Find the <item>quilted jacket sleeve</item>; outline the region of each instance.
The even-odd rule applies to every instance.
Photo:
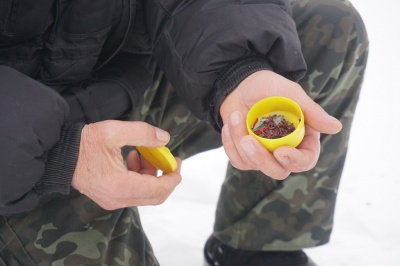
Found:
[[[306,67],[301,51],[295,24],[291,17],[291,11],[289,1],[269,0],[241,0],[237,1],[229,0],[179,1],[175,0],[146,0],[147,23],[152,42],[154,55],[164,72],[195,115],[202,120],[207,120],[219,129],[219,106],[226,95],[230,92],[248,75],[258,70],[269,69],[294,81],[299,80],[304,74]]]
[[[91,123],[111,119],[123,119],[142,102],[144,92],[152,82],[152,74],[156,65],[149,55],[140,55],[132,53],[119,53],[103,68],[98,73],[96,80],[85,86],[71,87],[63,91],[62,95],[67,101],[71,110],[68,120],[75,122],[80,122]]]
[[[41,195],[53,191],[68,193],[78,154],[80,141],[80,135],[83,124],[73,124],[65,121],[69,113],[69,108],[66,102],[57,92],[9,67],[0,66],[0,132],[0,215],[18,213],[30,210],[37,204]]]

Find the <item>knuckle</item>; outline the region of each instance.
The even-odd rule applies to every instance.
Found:
[[[108,142],[110,141],[114,138],[115,134],[115,128],[117,128],[117,126],[115,122],[113,121],[105,121],[107,122],[104,127],[100,128],[99,132],[98,130],[98,135],[100,139],[105,140],[103,141]]]
[[[252,156],[254,157],[249,158],[251,157],[244,158],[245,162],[246,169],[243,170],[254,170],[263,169],[265,166],[265,161],[263,157],[261,156]]]
[[[239,170],[248,170],[248,169],[244,164],[240,162],[236,162],[231,160],[230,162],[233,167]]]
[[[167,197],[156,197],[158,198],[154,198],[153,203],[153,205],[160,205],[164,203],[166,201]]]
[[[157,205],[160,205],[164,203],[168,197],[169,196],[164,196],[158,199],[160,200],[157,201]]]
[[[265,160],[261,157],[255,156],[255,158],[251,158],[251,159],[248,164],[253,168],[258,169],[262,167],[265,163]]]
[[[288,178],[291,172],[287,170],[281,169],[282,170],[276,169],[274,169],[276,170],[272,172],[268,175],[272,178],[276,180],[283,180],[287,178],[287,176]]]
[[[89,140],[97,142],[102,141],[100,142],[106,141],[112,138],[114,134],[114,131],[115,125],[113,121],[102,121],[104,122],[100,122],[86,125],[89,135],[90,133],[90,138]]]
[[[295,172],[302,172],[307,171],[311,169],[310,166],[306,165],[297,165],[293,168],[297,171]]]
[[[135,122],[134,126],[136,129],[136,130],[140,131],[146,135],[146,136],[150,137],[154,137],[156,135],[155,131],[155,127],[154,127],[147,123],[142,121],[137,121],[139,122]]]
[[[98,205],[105,210],[109,211],[113,211],[121,207],[117,206],[117,204],[109,202],[105,202],[101,204]]]
[[[277,175],[275,179],[279,180],[283,180],[289,177],[290,173],[291,172],[286,171],[288,172],[284,172]]]
[[[182,181],[182,176],[180,175],[178,175],[177,179],[176,177],[176,182],[175,186],[179,185]]]
[[[165,188],[159,188],[156,195],[154,198],[154,203],[155,205],[159,205],[163,204],[171,193],[172,192]]]
[[[313,160],[308,160],[296,165],[297,171],[301,172],[308,171],[315,167],[317,163],[317,159],[311,159]]]

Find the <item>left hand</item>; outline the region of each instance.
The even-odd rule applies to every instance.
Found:
[[[259,170],[272,178],[280,180],[285,179],[292,172],[301,172],[309,170],[314,167],[318,159],[320,151],[320,133],[331,134],[336,134],[341,130],[342,126],[340,121],[326,113],[319,105],[312,100],[298,84],[287,79],[273,72],[264,70],[256,72],[244,79],[234,91],[230,93],[221,105],[220,112],[224,125],[222,129],[222,140],[225,151],[229,158],[232,165],[241,170]],[[297,148],[287,146],[279,147],[272,154],[266,149],[253,137],[248,134],[246,126],[246,117],[249,110],[257,101],[272,96],[281,96],[290,98],[299,104],[303,111],[305,119],[305,135],[303,140]]]
[[[168,133],[147,123],[135,121],[123,121],[109,120],[85,125],[82,131],[78,160],[72,180],[73,187],[90,198],[105,210],[113,210],[133,206],[156,205],[163,203],[180,183],[182,178],[180,172],[181,160],[177,157],[178,169],[173,173],[164,173],[160,176],[157,175],[157,169],[144,159],[139,157],[137,151],[131,151],[126,158],[126,166],[120,149],[125,146],[136,146],[155,147],[166,145],[170,138]]]

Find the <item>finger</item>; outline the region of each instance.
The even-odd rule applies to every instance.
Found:
[[[329,134],[335,134],[339,132],[342,128],[341,122],[334,117],[330,115],[319,105],[310,98],[304,91],[305,90],[300,89],[298,93],[295,95],[294,100],[298,103],[302,110],[305,118],[305,123],[307,124],[319,132]]]
[[[262,172],[266,175],[274,179],[281,180],[285,179],[289,176],[290,172],[281,165],[270,152],[259,143],[253,136],[247,135],[242,138],[240,142],[241,151],[242,157],[245,161],[247,166],[251,169],[258,170]]]
[[[242,170],[259,170],[272,178],[281,180],[286,178],[290,173],[289,171],[285,170],[269,151],[262,146],[255,138],[249,135],[241,112],[235,111],[229,117],[228,127],[232,142],[233,142],[238,154],[234,159],[237,164],[236,167]]]
[[[104,193],[100,198],[95,193],[91,198],[98,203],[104,208],[110,209],[114,209],[131,206],[154,205],[161,204],[172,193],[175,188],[181,181],[180,168],[178,170],[170,174],[165,174],[159,177],[147,174],[140,174],[136,172],[130,172],[128,171],[126,175],[117,179],[113,179],[107,187],[109,193]]]
[[[159,170],[155,167],[142,156],[141,155],[140,162],[141,168],[140,172],[141,174],[145,174],[155,176],[157,176],[157,171]]]
[[[341,122],[334,117],[329,115],[322,107],[317,104],[313,102],[308,105],[303,111],[305,119],[305,123],[309,125],[313,128],[319,132],[327,134],[335,134],[341,131],[342,127]]]
[[[133,121],[103,121],[108,124],[106,124],[108,136],[112,138],[113,144],[121,147],[129,145],[130,146],[138,146],[155,147],[162,146],[168,143],[170,139],[169,133],[163,130],[144,122]]]
[[[320,152],[320,142],[319,138],[321,134],[309,127],[306,127],[306,133],[304,138],[301,144],[296,148],[285,146],[279,148],[275,150],[274,155],[281,165],[287,169],[292,172],[300,172],[307,171],[313,168],[316,164],[318,160]]]
[[[139,172],[141,169],[140,159],[137,151],[135,150],[133,150],[128,153],[126,160],[128,170],[136,172]]]
[[[137,187],[133,190],[131,199],[128,203],[132,206],[147,205],[157,205],[163,203],[174,190],[179,183],[181,182],[182,178],[180,174],[180,164],[179,169],[176,171],[168,174],[164,174],[159,177],[144,174],[137,177],[136,181],[140,183],[140,188]]]
[[[221,133],[222,141],[225,152],[227,155],[231,164],[236,168],[241,170],[245,170],[247,169],[246,165],[239,154],[233,141],[230,134],[228,125],[224,125],[222,129],[222,135]]]
[[[240,157],[242,156],[242,149],[240,146],[240,144],[242,137],[248,135],[247,129],[245,123],[244,118],[241,112],[237,111],[233,111],[229,116],[229,119],[228,124],[230,137],[235,148],[237,150]],[[245,158],[241,158],[242,161],[245,162]],[[236,158],[237,161],[239,161],[239,158]]]

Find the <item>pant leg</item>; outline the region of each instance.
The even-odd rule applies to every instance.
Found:
[[[160,70],[157,70],[155,80],[152,85],[145,93],[143,105],[132,115],[131,120],[140,121],[144,121],[167,131],[171,134],[171,139],[167,146],[175,156],[185,159],[195,154],[205,151],[220,147],[222,144],[220,133],[215,132],[209,124],[196,118],[189,110],[185,104],[176,93],[172,86]]]
[[[137,208],[127,208],[114,211],[105,211],[92,201],[75,190],[68,195],[53,195],[45,200],[34,209],[28,213],[10,216],[0,216],[0,265],[15,266],[46,265],[75,265],[101,265],[154,266],[159,265],[155,258],[151,247],[143,231],[138,214]]]
[[[69,195],[54,195],[50,198],[45,199],[38,207],[28,213],[6,217],[0,215],[0,266],[59,265],[105,265],[154,266],[159,265],[148,240],[141,225],[139,214],[137,208],[129,208],[113,211],[105,211],[88,198],[73,189]],[[165,129],[171,133],[171,140],[168,146],[175,155],[185,158],[200,152],[221,146],[221,137],[208,124],[197,119],[191,114],[164,76],[159,70],[151,86],[146,92],[143,105],[132,115],[131,120],[142,120]],[[124,154],[128,151],[133,147],[125,147]]]
[[[329,113],[339,119],[343,125],[342,131],[335,135],[321,135],[322,149],[319,160],[315,168],[307,172],[290,175],[285,181],[277,181],[265,176],[259,172],[253,171],[242,172],[229,165],[226,177],[221,192],[217,207],[214,235],[224,243],[238,249],[253,250],[294,250],[321,245],[328,242],[332,229],[335,204],[340,179],[345,161],[351,125],[359,96],[367,59],[368,43],[366,32],[362,21],[357,12],[347,0],[300,0],[292,2],[294,19],[296,23],[308,69],[307,75],[299,82],[307,93]]]

